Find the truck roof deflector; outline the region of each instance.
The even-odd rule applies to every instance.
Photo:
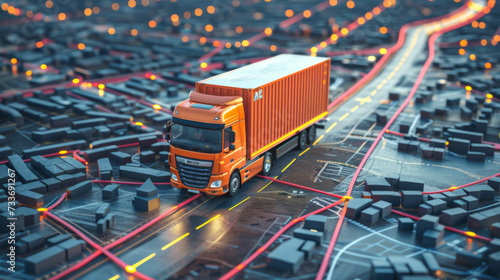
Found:
[[[236,96],[220,96],[204,94],[195,91],[191,91],[189,97],[190,101],[200,103],[216,105],[221,106],[226,106],[235,105],[239,104],[243,102],[243,98]]]

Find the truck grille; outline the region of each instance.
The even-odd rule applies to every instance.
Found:
[[[185,185],[189,187],[198,188],[206,188],[210,180],[212,168],[212,163],[207,162],[203,162],[205,165],[210,164],[210,167],[206,166],[196,166],[182,162],[186,162],[185,158],[177,157],[177,163],[178,171],[181,182]],[[188,161],[194,161],[193,159]]]

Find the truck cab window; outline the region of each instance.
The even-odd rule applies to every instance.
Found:
[[[229,135],[231,130],[232,132],[232,127],[228,127],[224,129],[224,149],[228,148],[230,144],[230,140]]]

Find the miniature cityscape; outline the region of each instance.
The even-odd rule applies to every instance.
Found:
[[[307,0],[191,0],[93,1],[24,0],[0,2],[0,178],[3,191],[0,195],[0,279],[327,279],[352,280],[500,279],[500,47],[500,11],[495,0]]]

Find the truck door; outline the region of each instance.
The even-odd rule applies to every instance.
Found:
[[[233,129],[234,125],[230,127],[226,127],[224,130],[224,165],[225,167],[223,171],[224,173],[229,172],[232,170],[233,166],[237,163],[239,158],[238,155],[241,145],[240,145],[238,129]],[[231,143],[230,138],[231,133],[234,133],[236,141],[233,143]]]

